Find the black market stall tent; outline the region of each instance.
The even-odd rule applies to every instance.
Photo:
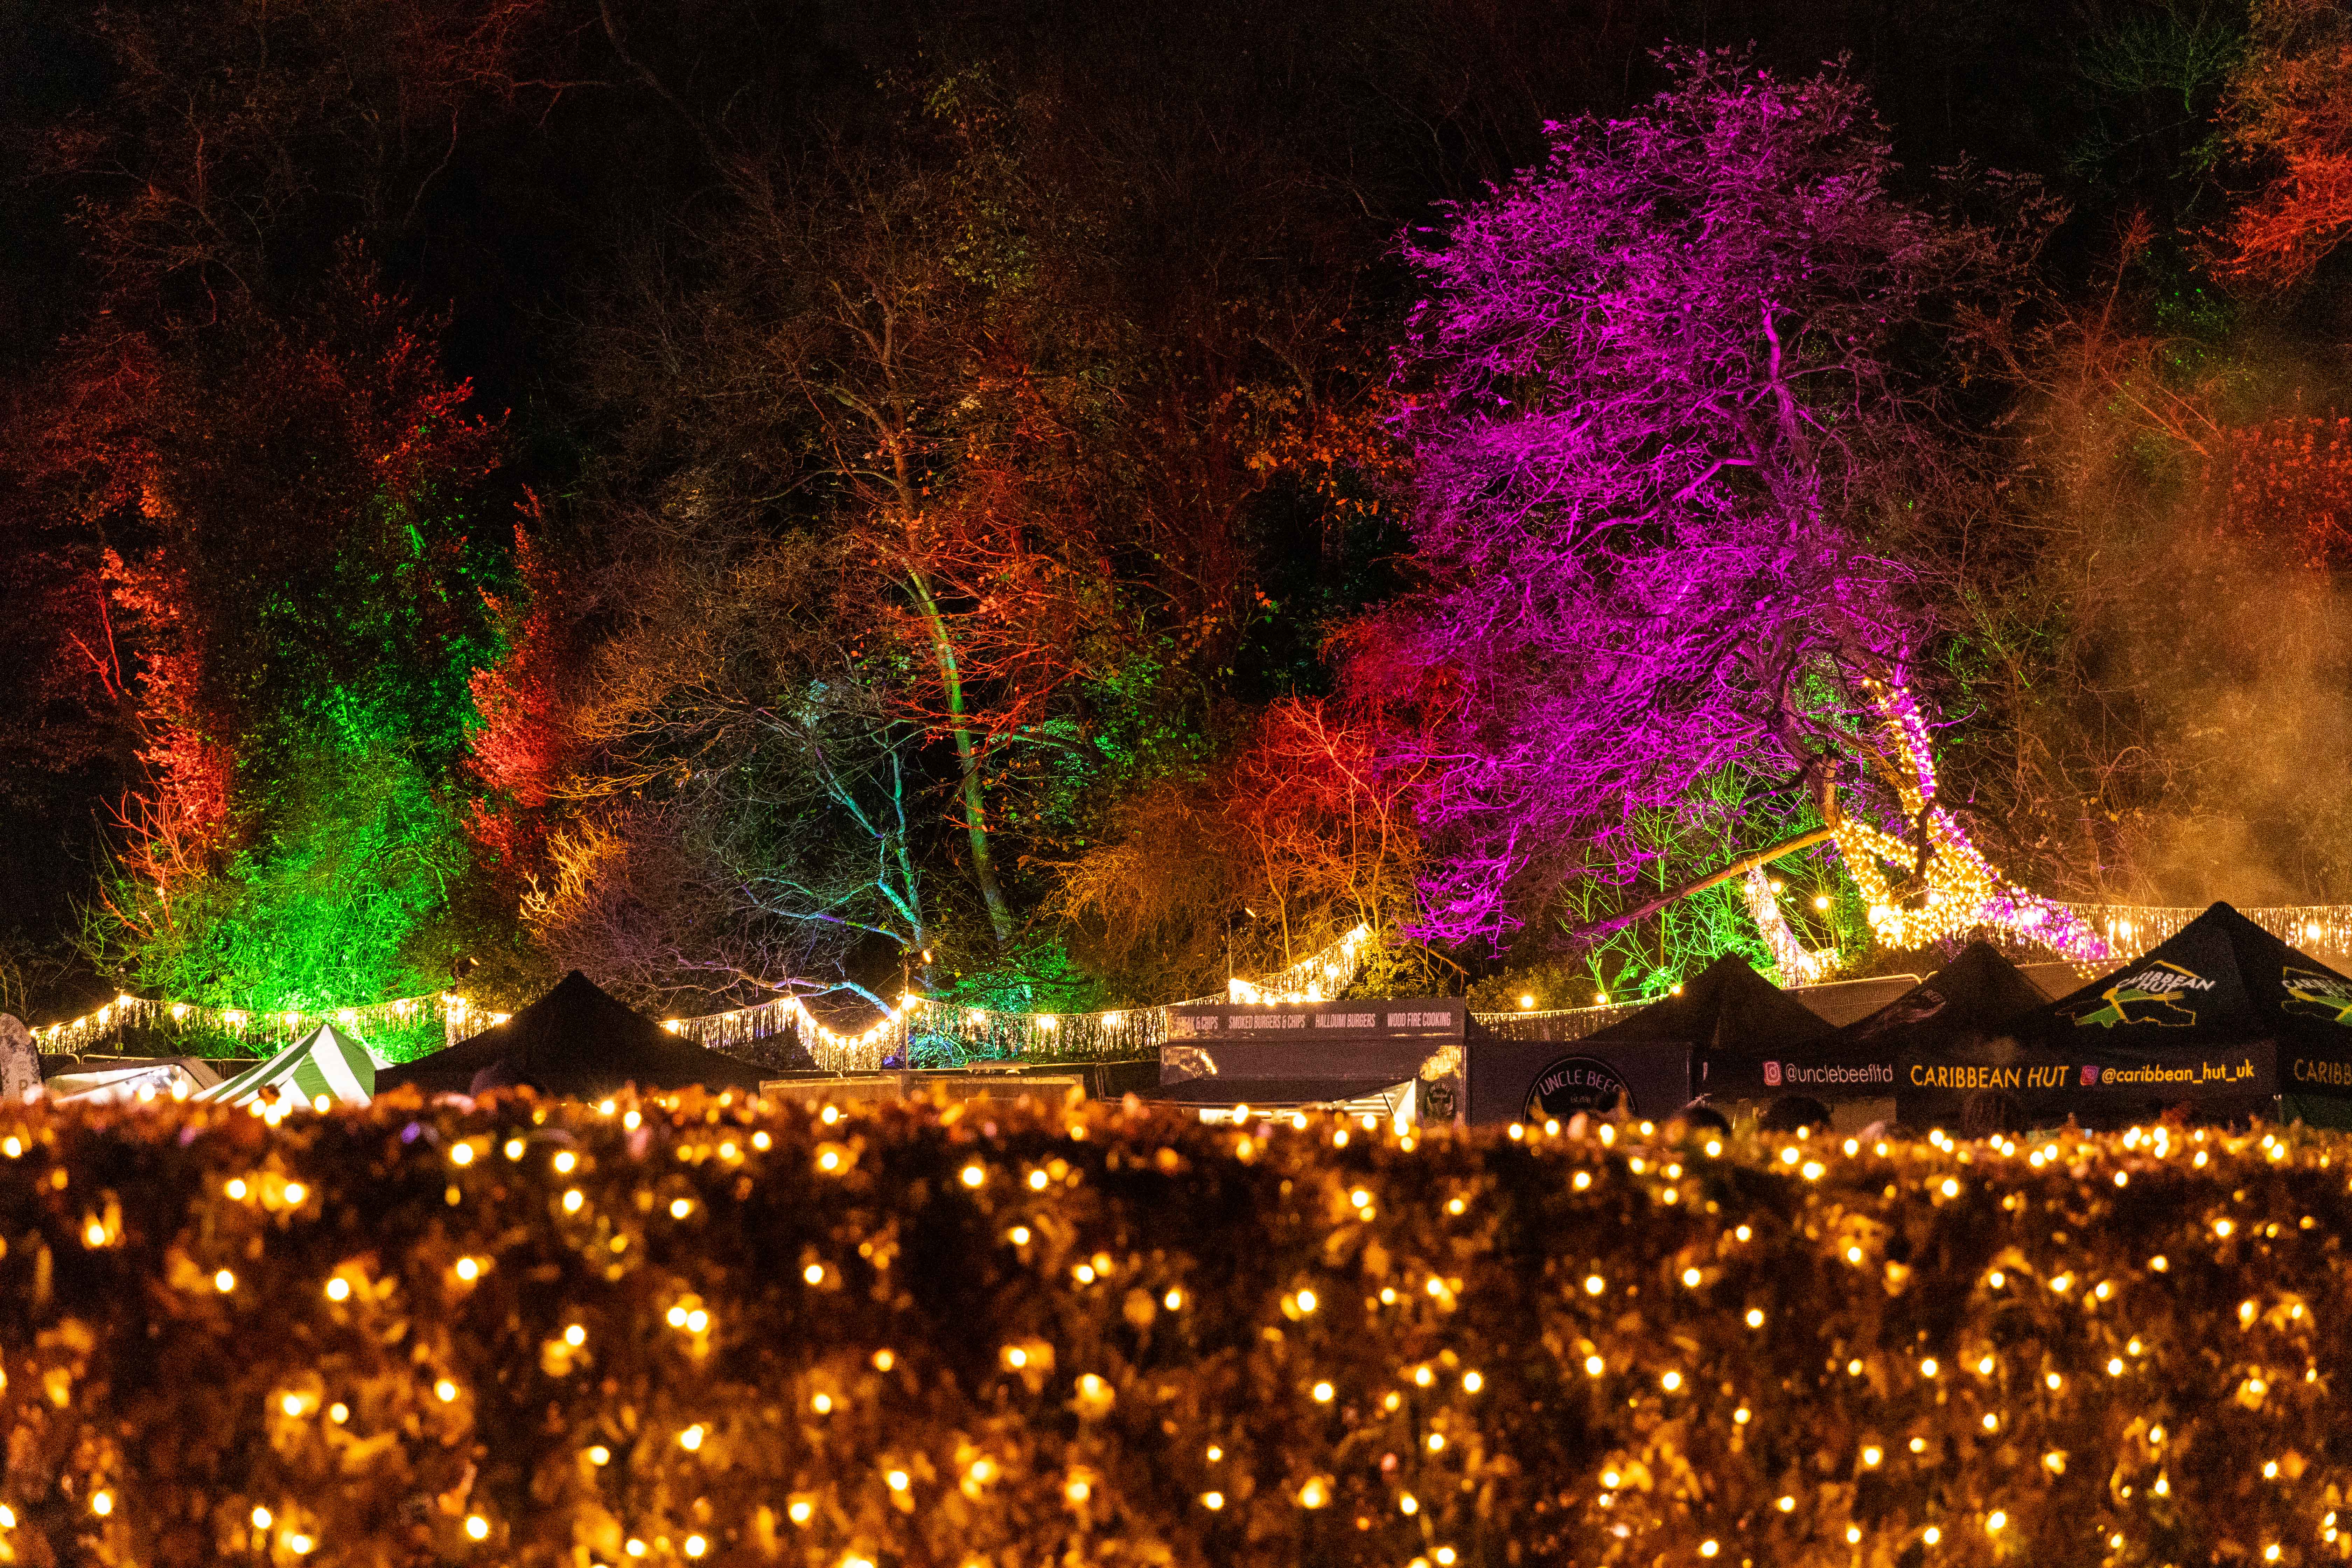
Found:
[[[1158,1085],[1135,1090],[1142,1099],[1213,1115],[1244,1105],[1255,1110],[1340,1110],[1352,1113],[1451,1121],[1458,1119],[1457,1077],[1468,1007],[1462,998],[1404,997],[1401,998],[1269,1002],[1207,1001],[1175,1005],[1168,1010],[1169,1033],[1160,1048]]]
[[[1579,1040],[1546,1042],[1473,1037],[1466,1046],[1469,1121],[1483,1123],[1552,1118],[1612,1108],[1622,1097],[1633,1115],[1660,1119],[1674,1115],[1707,1087],[1696,1080],[1697,1053],[1762,1061],[1830,1036],[1829,1023],[1759,975],[1741,957],[1719,956],[1679,992]]]
[[[1872,1013],[1819,1039],[1799,1042],[1767,1056],[1751,1052],[1704,1050],[1694,1059],[1694,1081],[1717,1100],[1759,1100],[1798,1093],[1828,1103],[1860,1100],[1893,1100],[1898,1117],[1907,1064],[1924,1053],[1948,1052],[1977,1047],[2017,1016],[2047,1004],[2051,997],[1996,950],[1981,941],[1972,942],[1955,959]]]
[[[2179,1105],[2206,1119],[2278,1115],[2280,1094],[2296,1097],[2285,1114],[2339,1122],[2352,1107],[2352,981],[2256,925],[2225,903],[2217,903],[2152,951],[2046,1005],[2025,1011],[1981,1043],[1919,1050],[1905,1068],[1903,1119],[1919,1124],[1964,1125],[1969,1108],[1992,1096],[2006,1117],[2022,1125],[2054,1125],[2073,1117],[2086,1126],[2105,1127],[2148,1120]]]
[[[644,1089],[758,1088],[758,1068],[679,1037],[629,1008],[573,970],[553,989],[502,1023],[413,1063],[382,1069],[375,1078],[377,1093],[409,1085],[427,1093],[471,1093],[490,1088],[526,1085],[542,1092],[582,1099],[600,1098],[632,1083]]]

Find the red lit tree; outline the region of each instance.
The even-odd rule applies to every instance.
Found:
[[[2352,231],[2352,17],[2340,0],[2256,0],[2252,40],[2233,79],[2223,112],[2225,134],[2236,151],[2260,167],[2262,182],[2232,214],[2225,236],[2224,266],[2240,276],[2272,284],[2290,283],[2304,277]]]

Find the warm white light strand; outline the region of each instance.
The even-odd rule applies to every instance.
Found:
[[[1748,907],[1774,961],[1779,984],[1784,988],[1819,984],[1831,978],[1836,971],[1839,956],[1835,949],[1809,950],[1782,915],[1775,892],[1761,865],[1747,871],[1743,889]]]
[[[876,1070],[889,1063],[907,1065],[910,1051],[930,1047],[956,1058],[982,1060],[1082,1060],[1150,1057],[1166,1040],[1168,1010],[1185,1002],[1138,1008],[1062,1014],[988,1009],[910,994],[864,1031],[838,1032],[818,1020],[800,996],[785,996],[730,1012],[665,1021],[665,1028],[719,1051],[793,1030],[819,1069],[835,1072]],[[1357,977],[1374,944],[1370,928],[1360,924],[1328,946],[1264,981],[1230,980],[1226,998],[1205,997],[1187,1000],[1275,1004],[1316,1001],[1339,994]]]
[[[473,1011],[462,998],[446,993],[359,1005],[318,1009],[247,1009],[219,1007],[183,1001],[152,1000],[123,994],[82,1017],[33,1030],[39,1050],[53,1054],[80,1054],[134,1027],[173,1032],[204,1031],[227,1035],[259,1045],[284,1046],[327,1022],[362,1036],[373,1030],[401,1027],[437,1016],[446,1042],[453,1043],[472,1029],[503,1020],[507,1015]]]

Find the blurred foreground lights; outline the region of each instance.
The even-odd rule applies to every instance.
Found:
[[[1320,1509],[1328,1503],[1330,1496],[1328,1487],[1325,1480],[1319,1477],[1307,1480],[1297,1494],[1297,1501],[1301,1507],[1310,1510]]]
[[[692,1200],[681,1197],[673,1201],[669,1207],[670,1215],[675,1219],[682,1220],[689,1216],[694,1209]]]
[[[904,1492],[908,1490],[912,1480],[908,1473],[902,1469],[893,1469],[886,1474],[886,1483],[893,1492]]]
[[[1465,1373],[1463,1379],[1463,1386],[1465,1392],[1475,1394],[1483,1387],[1484,1379],[1481,1373],[1475,1371],[1472,1371]]]
[[[553,1158],[552,1164],[555,1171],[560,1173],[568,1174],[574,1169],[577,1163],[577,1156],[572,1151],[561,1151]]]
[[[1698,1549],[1699,1554],[1702,1558],[1714,1558],[1720,1550],[1717,1541],[1710,1539],[1702,1542]]]
[[[1880,1464],[1884,1456],[1882,1448],[1874,1445],[1865,1447],[1861,1453],[1862,1461],[1865,1468],[1874,1468]]]
[[[1066,1484],[1065,1495],[1067,1501],[1074,1504],[1083,1504],[1092,1496],[1090,1483],[1083,1478],[1074,1478]]]
[[[586,1331],[583,1325],[575,1323],[567,1327],[563,1332],[562,1339],[568,1346],[576,1349],[583,1345],[586,1337]]]
[[[470,1257],[463,1257],[458,1259],[455,1266],[455,1271],[460,1279],[470,1282],[478,1279],[481,1271],[481,1267],[476,1259]]]
[[[325,1293],[329,1299],[339,1302],[347,1300],[351,1294],[351,1286],[348,1280],[339,1276],[329,1280],[325,1287]]]
[[[1997,1534],[2004,1529],[2009,1521],[2005,1511],[1995,1510],[1987,1517],[1986,1523],[1988,1533]]]
[[[110,1516],[113,1510],[114,1501],[110,1490],[100,1489],[93,1493],[89,1504],[92,1513],[101,1518]]]
[[[600,1444],[593,1446],[586,1450],[586,1457],[592,1465],[600,1468],[609,1464],[612,1457],[611,1449]]]
[[[1333,1399],[1335,1393],[1334,1385],[1327,1381],[1316,1383],[1311,1390],[1312,1397],[1317,1403],[1328,1403]]]
[[[961,1173],[963,1184],[969,1188],[977,1188],[982,1185],[987,1178],[984,1169],[976,1163],[964,1167]]]
[[[257,1506],[251,1512],[250,1519],[254,1529],[268,1530],[273,1522],[273,1516],[268,1507]]]
[[[825,1270],[821,1264],[810,1264],[803,1270],[803,1279],[810,1285],[819,1285],[824,1281]]]
[[[1224,1505],[1225,1500],[1222,1492],[1212,1490],[1202,1494],[1201,1500],[1202,1506],[1213,1511],[1221,1510]]]
[[[216,1291],[225,1294],[232,1292],[236,1286],[236,1276],[230,1270],[224,1268],[216,1272],[212,1280]]]
[[[467,1536],[474,1541],[486,1540],[490,1531],[490,1527],[487,1519],[478,1513],[467,1516],[464,1528]]]
[[[562,1200],[562,1206],[566,1213],[577,1214],[584,1205],[584,1195],[578,1188],[566,1190]]]
[[[699,1534],[689,1534],[684,1542],[685,1554],[689,1558],[699,1558],[707,1552],[709,1546],[707,1539]]]
[[[314,1538],[305,1533],[296,1532],[289,1535],[286,1539],[286,1543],[289,1551],[299,1556],[307,1554],[315,1548],[316,1542]]]
[[[706,1439],[706,1429],[698,1423],[680,1433],[678,1440],[681,1447],[689,1452],[698,1452]]]
[[[457,1399],[459,1391],[457,1385],[450,1380],[445,1378],[436,1382],[434,1388],[435,1394],[442,1403],[452,1403]]]
[[[1765,1321],[1765,1313],[1760,1309],[1750,1309],[1746,1315],[1746,1322],[1749,1328],[1760,1328]]]
[[[1941,1531],[1937,1527],[1930,1526],[1922,1532],[1922,1539],[1925,1543],[1930,1546],[1937,1544],[1941,1538]]]
[[[787,1517],[794,1525],[805,1525],[813,1516],[814,1510],[813,1503],[804,1499],[796,1499],[788,1505]]]
[[[1849,1544],[1858,1544],[1862,1540],[1863,1532],[1858,1525],[1849,1524],[1845,1531],[1845,1539]]]
[[[1417,1513],[1420,1506],[1416,1498],[1412,1493],[1405,1493],[1400,1497],[1399,1507],[1401,1511],[1408,1516]]]

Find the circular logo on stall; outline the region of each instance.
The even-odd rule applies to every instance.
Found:
[[[1615,1108],[1622,1094],[1628,1110],[1635,1110],[1632,1092],[1622,1079],[1609,1064],[1591,1057],[1572,1056],[1558,1059],[1538,1075],[1528,1092],[1524,1114],[1530,1120],[1564,1117],[1581,1111],[1606,1111]]]

